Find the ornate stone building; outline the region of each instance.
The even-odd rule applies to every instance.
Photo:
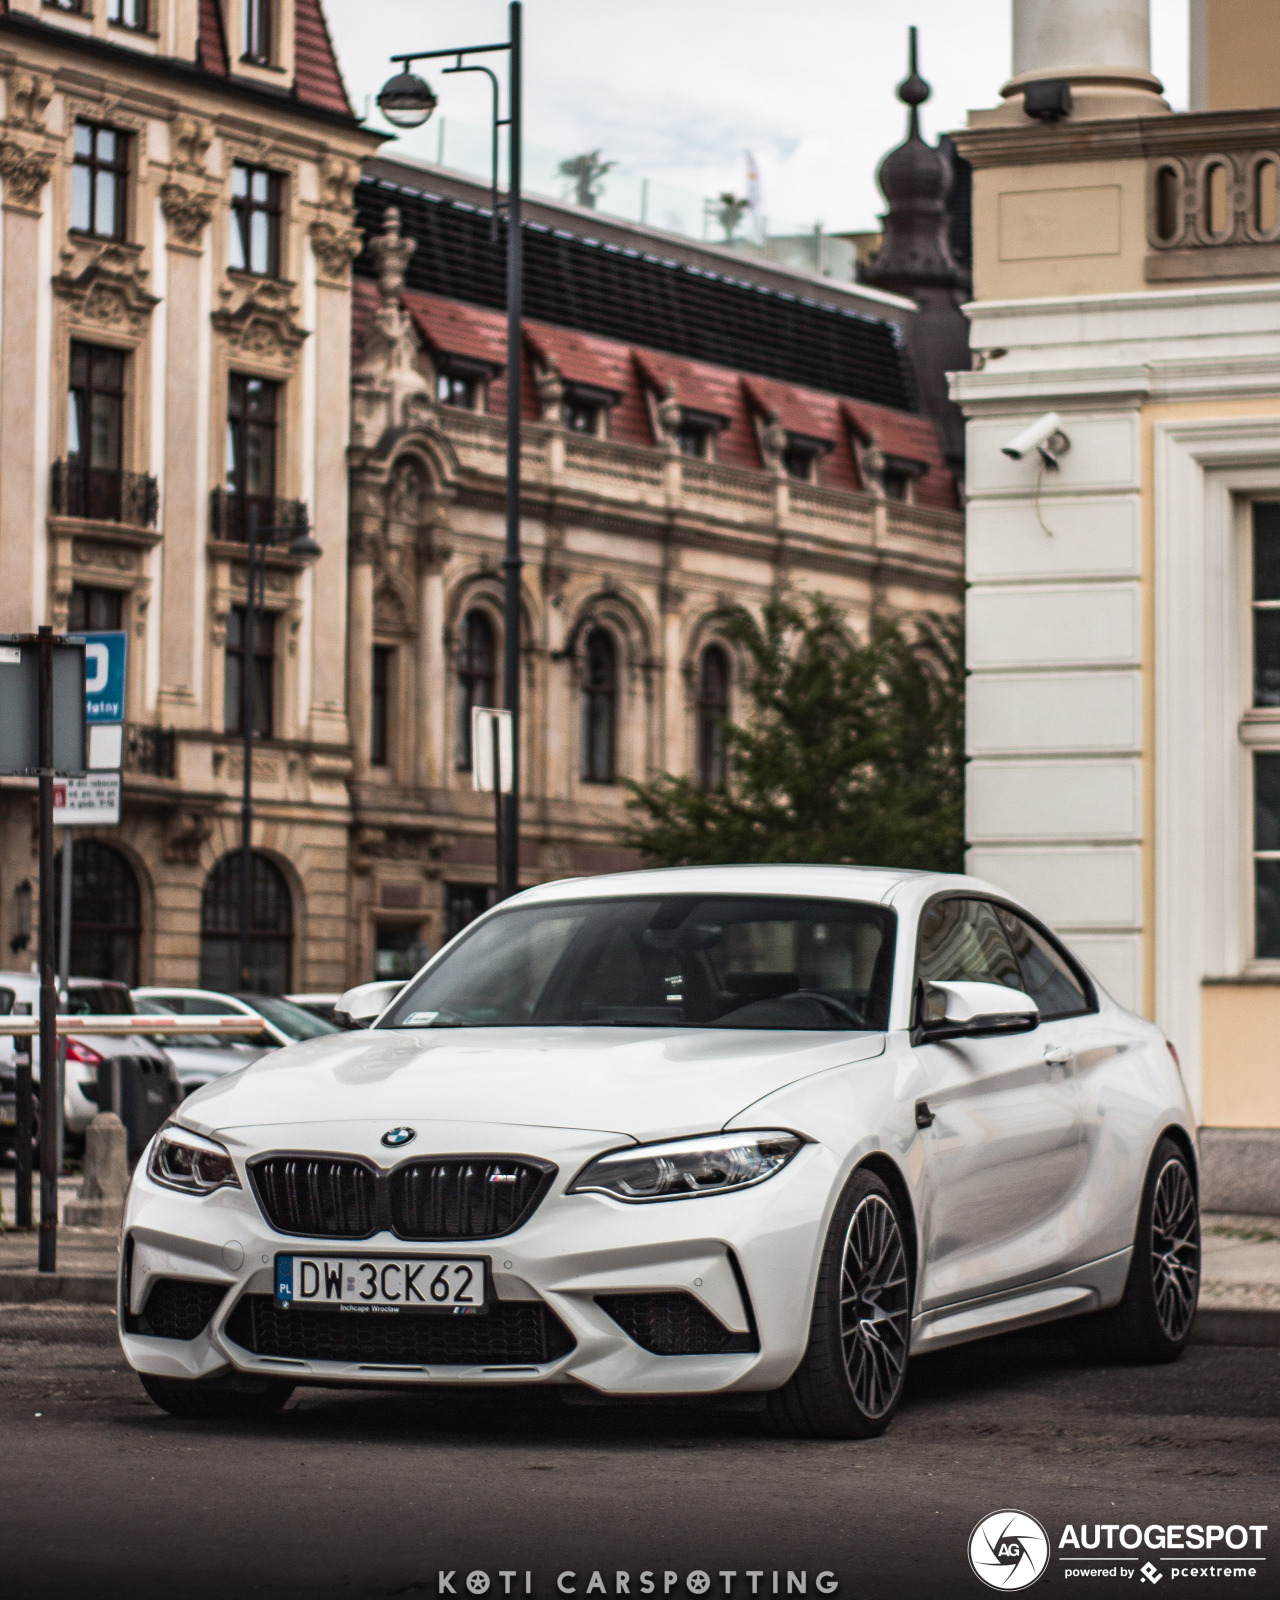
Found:
[[[124,628],[130,637],[123,823],[77,837],[73,964],[123,977],[191,982],[230,974],[228,853],[238,842],[238,680],[245,668],[254,675],[260,731],[257,979],[326,988],[345,979],[350,749],[345,694],[348,385],[353,183],[377,141],[354,121],[317,0],[11,0],[0,15],[2,292],[0,319],[0,628]],[[0,933],[12,965],[31,959],[32,801],[29,782],[0,784]],[[265,524],[295,524],[305,509],[323,553],[309,562],[280,549],[267,559],[266,618],[252,663],[243,661],[244,530],[251,511]]]
[[[913,303],[881,291],[814,278],[563,207],[537,203],[527,224],[523,482],[524,594],[523,882],[634,864],[615,842],[630,780],[661,770],[720,778],[719,718],[738,710],[740,664],[721,627],[727,608],[787,589],[830,594],[860,623],[874,611],[955,610],[961,597],[961,515],[933,422],[918,412],[908,333]],[[394,975],[477,912],[493,879],[492,799],[472,791],[469,707],[495,703],[502,677],[502,563],[506,383],[501,242],[492,242],[483,192],[440,171],[377,158],[356,194],[367,250],[356,263],[352,405],[349,678],[353,745],[351,973]]]

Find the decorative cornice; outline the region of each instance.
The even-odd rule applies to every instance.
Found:
[[[224,304],[211,314],[213,325],[235,352],[291,363],[310,332],[296,321],[297,310],[292,297],[294,285],[285,281],[263,278],[249,283],[238,306],[231,308],[238,284],[224,284],[220,291]]]
[[[158,299],[146,287],[148,273],[140,264],[141,246],[112,242],[99,247],[79,272],[73,272],[77,251],[69,247],[62,252],[63,270],[52,279],[54,292],[69,303],[78,320],[140,336]]]
[[[1149,118],[1122,118],[1089,122],[981,127],[958,130],[953,136],[958,152],[976,168],[997,168],[1107,160],[1143,159],[1216,150],[1269,147],[1280,150],[1280,109],[1185,113]]]

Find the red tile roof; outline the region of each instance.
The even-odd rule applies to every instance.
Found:
[[[955,484],[943,461],[934,427],[927,418],[771,379],[758,377],[564,328],[526,320],[521,412],[528,421],[540,418],[534,368],[553,358],[564,380],[621,394],[609,415],[608,437],[618,442],[652,447],[656,444],[650,406],[671,382],[681,405],[725,420],[716,438],[716,459],[729,465],[761,469],[757,424],[775,410],[787,431],[827,442],[831,448],[819,460],[818,481],[827,487],[862,489],[852,436],[865,443],[874,438],[885,453],[921,463],[925,468],[915,485],[917,504],[944,509],[956,509]],[[487,409],[492,415],[505,412],[506,319],[501,312],[414,291],[404,291],[403,302],[421,336],[436,353],[481,359],[499,370],[488,386]],[[357,351],[379,299],[377,286],[366,278],[353,281],[353,337]]]
[[[224,78],[228,72],[228,61],[223,21],[219,0],[200,0],[199,10],[198,53],[199,64],[205,71]]]
[[[294,33],[294,98],[303,105],[348,117],[353,113],[343,82],[320,0],[295,0]],[[207,73],[224,78],[230,74],[224,19],[220,0],[199,0],[198,62]]]
[[[347,116],[354,114],[344,85],[320,0],[295,0],[295,95],[304,104]]]

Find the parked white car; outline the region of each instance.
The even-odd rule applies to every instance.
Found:
[[[781,1423],[802,1434],[852,1438],[880,1433],[898,1404],[909,1354],[1068,1316],[1109,1359],[1164,1362],[1183,1350],[1198,1300],[1199,1254],[1195,1129],[1175,1058],[1159,1030],[1111,1001],[1067,949],[1024,908],[974,878],[839,867],[758,866],[679,869],[558,882],[526,891],[481,916],[432,960],[371,1029],[303,1042],[189,1098],[154,1142],[129,1194],[124,1224],[120,1323],[123,1348],[155,1402],[180,1416],[263,1415],[282,1405],[295,1385],[573,1384],[606,1396],[762,1394]]]
[[[65,1051],[64,1128],[72,1143],[81,1139],[98,1108],[98,1067],[104,1061],[117,1060],[141,1063],[148,1096],[155,1096],[156,1107],[170,1107],[183,1097],[174,1066],[164,1049],[147,1036],[111,1037],[87,1032],[69,1036]],[[0,972],[0,1143],[12,1146],[16,1120],[14,1093],[14,1037],[3,1033],[3,1014],[39,1015],[39,978],[29,972]],[[128,1015],[135,1011],[127,985],[99,979],[71,978],[67,1010],[74,1015]],[[38,1040],[32,1040],[33,1076],[39,1082],[40,1068]]]
[[[139,987],[133,991],[136,1000],[157,1002],[173,1013],[181,1015],[241,1015],[262,1017],[263,1029],[259,1044],[269,1049],[337,1032],[336,1025],[281,997],[252,994],[235,995],[193,988],[154,985]]]

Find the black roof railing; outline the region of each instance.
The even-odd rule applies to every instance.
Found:
[[[901,331],[895,323],[859,311],[842,309],[693,266],[526,222],[524,240],[524,311],[529,318],[748,373],[769,377],[903,411],[918,410],[913,371]],[[381,231],[387,205],[399,207],[403,232],[418,242],[406,272],[406,287],[496,310],[505,309],[505,254],[491,239],[489,215],[483,209],[368,177],[356,185],[357,223],[368,237]],[[376,267],[366,248],[354,265],[358,275],[376,278]]]

